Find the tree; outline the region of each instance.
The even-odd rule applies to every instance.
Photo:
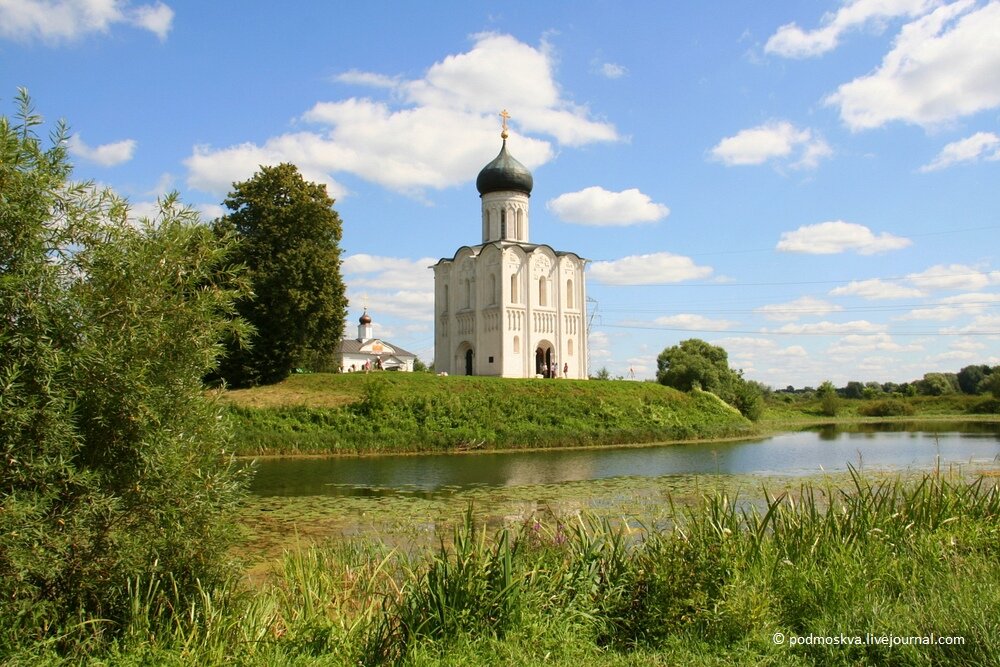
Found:
[[[957,393],[959,392],[959,386],[956,374],[950,373],[926,373],[921,381],[916,382],[917,388],[920,394],[932,396],[938,396]]]
[[[53,640],[63,646],[82,636],[113,635],[128,626],[133,600],[128,590],[138,582],[165,581],[160,591],[184,607],[226,572],[230,512],[240,497],[241,476],[222,452],[228,437],[219,406],[205,395],[201,379],[215,364],[223,334],[239,323],[229,318],[237,293],[215,281],[239,286],[238,276],[226,267],[231,238],[217,238],[172,196],[165,199],[155,220],[130,221],[126,204],[109,191],[71,182],[64,125],[56,129],[49,149],[35,135],[42,119],[33,113],[27,94],[21,90],[17,114],[0,119],[0,470],[0,652],[20,643]],[[149,589],[150,614],[162,613],[171,603]]]
[[[835,386],[829,381],[824,381],[817,390],[817,395],[820,400],[820,408],[823,415],[828,416],[836,416],[839,409],[839,399]]]
[[[994,366],[991,371],[980,383],[977,388],[979,393],[991,393],[996,399],[1000,399],[1000,366]]]
[[[657,380],[662,384],[684,391],[700,389],[714,393],[750,419],[759,419],[763,410],[761,386],[743,379],[742,374],[732,370],[728,364],[728,354],[724,349],[699,339],[688,339],[675,346],[665,348],[657,358]]]
[[[249,180],[237,184],[224,202],[230,213],[215,221],[213,227],[219,237],[234,235],[239,241],[235,259],[246,266],[254,297],[240,300],[237,305],[238,314],[256,329],[248,347],[243,341],[230,340],[220,370],[221,377],[234,387],[273,383],[284,379],[305,358],[320,358],[333,354],[342,335],[347,303],[340,268],[341,221],[323,184],[305,182],[295,166],[287,163],[272,167],[264,166]]]
[[[842,392],[843,398],[854,399],[860,399],[864,397],[864,391],[865,385],[858,381],[849,381],[846,385]]]
[[[879,397],[883,392],[882,386],[879,382],[870,381],[865,384],[862,394],[863,394],[863,398],[870,400]]]
[[[962,392],[966,394],[974,394],[979,393],[979,384],[991,373],[989,365],[970,365],[961,369],[957,375],[957,381]]]
[[[724,348],[712,345],[700,339],[688,339],[675,346],[664,349],[657,358],[657,380],[662,384],[684,391],[688,391],[697,388],[719,394],[726,388],[732,372],[728,364],[728,355]]]

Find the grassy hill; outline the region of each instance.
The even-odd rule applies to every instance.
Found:
[[[426,373],[302,374],[272,386],[225,392],[221,395],[236,433],[236,453],[247,455],[261,454],[414,452],[603,445],[733,437],[753,433],[752,424],[712,394],[698,392],[687,394],[653,383],[530,379],[524,380],[478,377],[440,377]]]

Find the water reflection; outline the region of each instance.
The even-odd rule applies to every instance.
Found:
[[[356,496],[408,495],[430,497],[479,486],[504,487],[624,477],[654,477],[689,474],[757,474],[804,475],[845,470],[849,464],[869,470],[914,470],[974,462],[995,462],[1000,466],[1000,424],[976,423],[905,424],[855,424],[847,428],[825,426],[754,441],[593,450],[490,453],[455,455],[420,455],[302,459],[272,459],[261,461],[251,491],[260,496],[289,496],[312,495]]]

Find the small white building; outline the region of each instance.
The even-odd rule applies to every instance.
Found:
[[[476,183],[481,199],[481,244],[460,247],[451,258],[443,258],[433,267],[435,282],[435,371],[457,375],[483,375],[522,378],[534,376],[587,379],[587,361],[585,260],[574,253],[555,250],[551,246],[529,242],[529,200],[534,181],[530,172],[507,152],[506,115],[504,119],[501,150],[497,157],[481,170]]]
[[[412,372],[416,355],[373,336],[372,319],[366,308],[359,320],[357,338],[341,340],[339,350],[341,372],[355,372],[369,370],[386,370]]]

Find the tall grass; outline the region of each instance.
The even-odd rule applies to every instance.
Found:
[[[164,602],[173,599],[169,579],[135,580],[131,626],[111,648],[86,647],[87,654],[119,663],[256,664],[663,664],[936,664],[977,665],[994,663],[1000,652],[1000,494],[993,480],[966,481],[936,473],[908,483],[897,479],[872,482],[854,470],[849,488],[804,484],[793,493],[744,499],[718,494],[697,506],[677,509],[673,528],[655,529],[585,516],[539,517],[493,530],[473,522],[471,510],[451,535],[430,551],[406,551],[371,542],[304,547],[288,554],[268,585],[249,590],[232,581],[172,610]],[[776,645],[775,632],[785,636],[961,636],[962,645]],[[54,657],[44,649],[18,652],[13,659]]]

